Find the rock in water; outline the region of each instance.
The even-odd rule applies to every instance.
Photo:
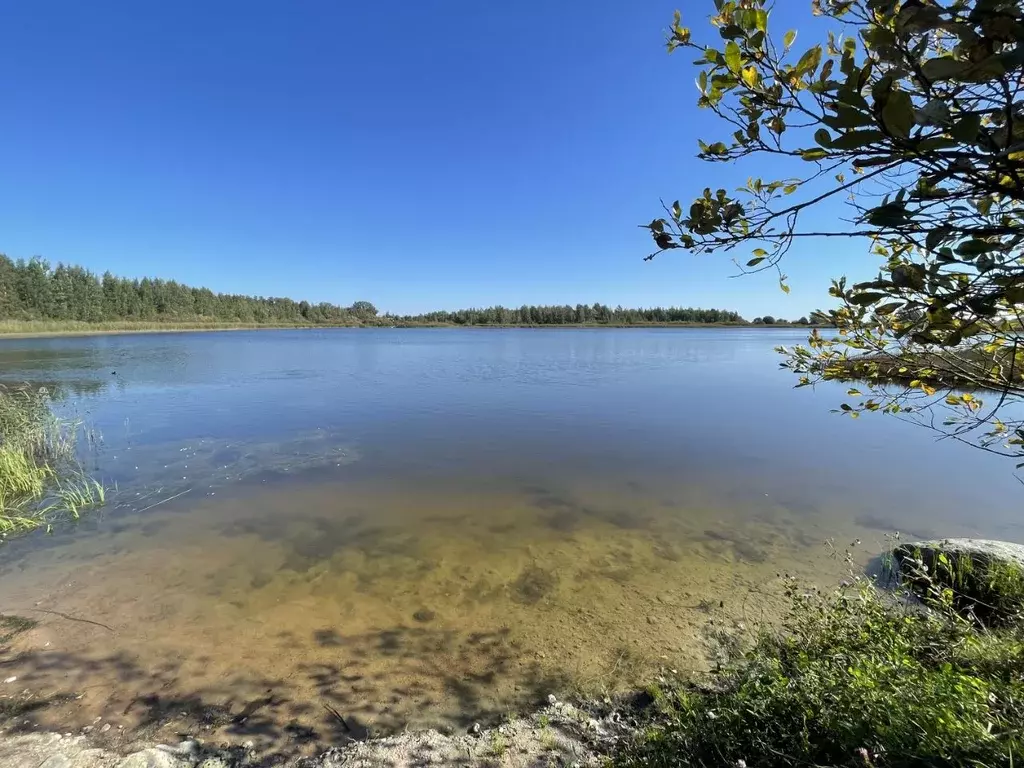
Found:
[[[892,553],[899,570],[914,590],[923,595],[934,594],[935,587],[952,590],[954,609],[987,623],[1017,622],[1024,616],[1024,546],[1008,542],[961,538],[914,542],[897,546]]]
[[[900,545],[893,550],[893,555],[902,570],[907,562],[919,558],[934,572],[939,554],[944,554],[951,560],[959,560],[967,557],[973,565],[985,568],[993,563],[1014,565],[1024,570],[1024,545],[1000,541],[964,538],[945,539],[911,542]]]

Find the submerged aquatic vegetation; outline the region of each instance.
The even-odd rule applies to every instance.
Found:
[[[103,504],[105,500],[105,490],[101,484],[83,474],[75,456],[75,435],[77,424],[59,418],[53,413],[48,392],[44,389],[26,386],[17,388],[0,387],[0,537],[50,526],[61,518],[78,518],[81,510]]]

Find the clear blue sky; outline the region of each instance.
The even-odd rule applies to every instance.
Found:
[[[737,279],[727,257],[672,255],[644,263],[651,241],[636,225],[657,214],[659,197],[688,199],[705,186],[737,185],[750,169],[705,165],[694,158],[697,137],[715,134],[713,122],[696,109],[690,54],[666,55],[662,37],[679,0],[529,0],[507,3],[455,0],[398,3],[258,0],[88,3],[72,0],[7,3],[0,60],[4,117],[0,135],[0,250],[15,258],[37,255],[131,276],[163,276],[217,290],[347,303],[364,298],[396,313],[495,304],[594,302],[628,305],[702,305],[795,317],[823,304],[829,275],[874,271],[862,245],[808,244],[788,258],[792,295],[784,296],[771,275]],[[813,38],[808,1],[787,0],[774,15]],[[696,28],[712,6],[711,0],[686,0],[683,11]]]

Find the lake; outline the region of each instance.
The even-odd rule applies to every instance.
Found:
[[[357,329],[127,335],[0,341],[0,379],[46,383],[62,396],[60,409],[82,420],[85,464],[110,490],[107,507],[67,529],[4,543],[0,549],[2,611],[40,619],[40,626],[18,639],[5,691],[49,701],[23,723],[72,729],[104,721],[129,732],[195,732],[277,746],[330,744],[348,728],[467,727],[556,693],[616,691],[661,673],[705,668],[728,632],[774,619],[781,610],[780,573],[828,586],[845,576],[844,551],[852,545],[858,569],[884,548],[887,536],[969,535],[1024,541],[1014,464],[882,415],[854,420],[833,414],[847,388],[830,384],[795,390],[772,347],[805,339],[799,329]]]

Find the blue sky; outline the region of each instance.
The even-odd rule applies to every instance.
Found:
[[[636,226],[657,214],[659,198],[688,200],[705,186],[736,186],[754,169],[706,165],[695,159],[697,137],[717,136],[713,120],[696,109],[692,55],[666,55],[663,35],[680,0],[526,0],[514,3],[450,0],[386,3],[243,1],[144,3],[41,0],[8,4],[4,14],[5,44],[0,50],[4,119],[0,134],[0,250],[13,257],[40,256],[131,276],[162,276],[219,290],[347,303],[364,298],[396,313],[495,304],[603,302],[614,305],[703,305],[795,317],[824,304],[830,275],[869,275],[876,266],[861,244],[804,243],[787,258],[792,294],[783,295],[771,275],[735,279],[727,256],[670,255],[645,264],[650,239]],[[799,27],[804,45],[814,37],[808,2],[795,0],[774,13],[773,25]],[[699,29],[712,1],[687,0],[683,17]]]

